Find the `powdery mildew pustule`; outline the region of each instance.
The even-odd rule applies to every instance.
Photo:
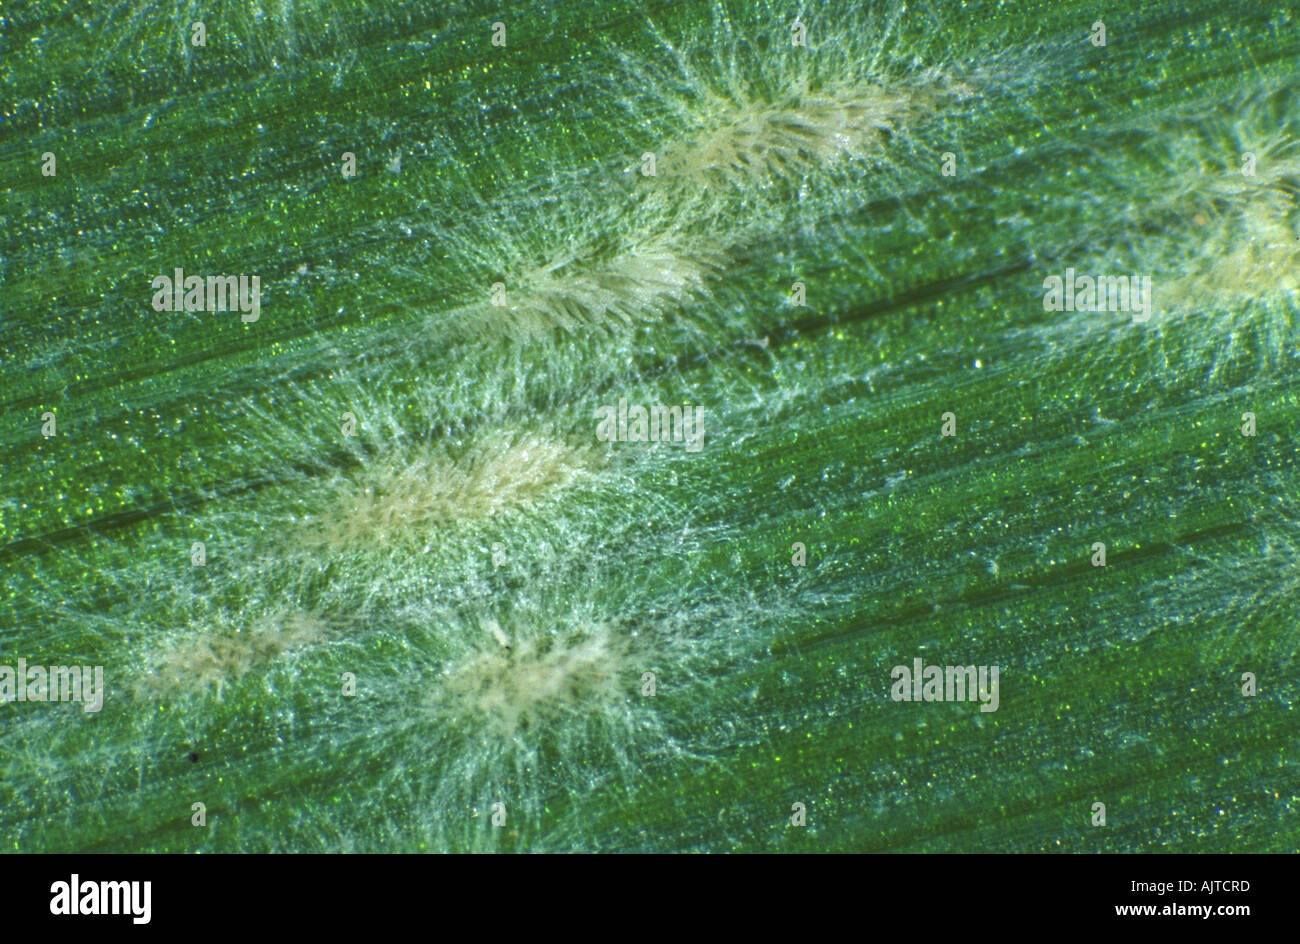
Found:
[[[1177,346],[1208,365],[1211,376],[1220,377],[1239,369],[1268,369],[1294,357],[1300,336],[1296,314],[1300,275],[1300,129],[1295,120],[1295,79],[1291,83],[1241,99],[1226,110],[1232,117],[1203,117],[1171,122],[1156,138],[1161,164],[1171,169],[1144,230],[1161,229],[1156,239],[1130,237],[1140,252],[1152,252],[1147,267],[1157,277],[1153,342]]]
[[[199,634],[187,634],[172,640],[149,658],[149,671],[135,685],[136,697],[156,697],[189,692],[214,691],[221,697],[226,686],[237,681],[251,671],[263,669],[286,653],[302,649],[326,639],[327,625],[320,616],[308,612],[285,611],[263,619],[248,627],[227,626],[207,626]]]
[[[925,77],[908,86],[889,87],[870,83],[836,83],[814,90],[805,78],[775,99],[707,97],[699,105],[702,129],[684,141],[666,143],[655,172],[677,185],[700,187],[724,185],[738,188],[761,187],[780,177],[795,183],[810,173],[844,161],[880,156],[891,137],[907,133],[914,124],[951,103],[958,103],[976,94],[967,84]]]
[[[1233,371],[1264,369],[1294,356],[1298,340],[1296,306],[1300,283],[1300,130],[1294,107],[1298,76],[1222,104],[1184,106],[1144,124],[1145,143],[1119,171],[1117,187],[1091,207],[1090,242],[1106,247],[1103,259],[1078,259],[1078,271],[1125,271],[1152,279],[1149,323],[1135,326],[1111,313],[1096,315],[1072,313],[1067,322],[1053,321],[1047,329],[1058,335],[1063,324],[1075,328],[1081,339],[1104,333],[1136,331],[1152,352],[1168,364],[1170,358],[1217,378]]]
[[[484,626],[483,642],[474,651],[445,668],[433,696],[435,710],[455,717],[462,724],[480,725],[499,738],[511,739],[545,723],[593,712],[608,712],[630,696],[629,674],[634,650],[632,638],[602,625],[584,626],[535,637],[511,639],[494,619]]]
[[[530,845],[552,823],[547,805],[588,791],[598,782],[618,782],[633,790],[648,759],[681,751],[680,742],[665,729],[658,707],[664,693],[645,690],[645,673],[675,662],[662,647],[674,645],[662,628],[598,615],[580,591],[553,596],[543,587],[492,607],[498,615],[445,613],[422,616],[402,636],[433,656],[420,676],[404,678],[403,687],[380,696],[390,707],[383,723],[405,732],[406,745],[392,775],[421,794],[429,808],[453,813],[505,802]],[[466,817],[456,827],[472,846],[497,835],[488,825]],[[671,692],[684,685],[685,668],[674,671]]]
[[[816,22],[806,24],[806,43],[795,47],[787,24],[772,23],[758,45],[752,30],[738,30],[726,16],[716,16],[706,35],[676,41],[653,29],[662,54],[651,57],[619,55],[619,69],[633,126],[644,130],[643,152],[624,165],[625,172],[670,203],[693,202],[705,190],[715,199],[731,194],[752,195],[778,182],[801,187],[822,171],[835,175],[851,162],[890,163],[915,161],[893,147],[931,119],[955,118],[990,85],[1014,74],[1017,83],[1034,71],[1023,58],[1012,66],[1007,49],[972,51],[968,65],[923,61],[916,50],[907,48],[896,27],[907,8],[897,3],[884,16],[868,14],[855,4],[838,8],[820,11]],[[707,201],[692,211],[727,216],[731,211]]]
[[[1198,275],[1196,289],[1228,297],[1284,296],[1300,290],[1300,229],[1297,225],[1296,183],[1300,181],[1300,164],[1293,159],[1288,162],[1291,177],[1288,189],[1263,185],[1253,198],[1232,213],[1202,222],[1203,217],[1193,217],[1195,225],[1207,227],[1207,239],[1224,245],[1225,253],[1212,259]]]
[[[341,478],[327,486],[326,511],[310,518],[295,536],[295,540],[311,544],[361,550],[390,547],[401,542],[420,542],[436,531],[457,523],[475,521],[545,502],[599,464],[595,452],[540,433],[492,433],[458,458],[438,449],[395,448],[389,453],[377,453],[360,473]]]
[[[631,241],[631,245],[605,254],[593,246],[581,251],[568,248],[541,264],[517,265],[499,282],[494,284],[487,300],[452,313],[452,321],[464,335],[472,337],[499,334],[519,339],[544,339],[558,332],[576,334],[589,331],[613,334],[652,324],[710,294],[709,282],[726,269],[727,253],[710,240],[678,238],[666,230]]]
[[[1205,248],[1199,258],[1192,259],[1184,278],[1172,284],[1170,300],[1175,303],[1212,297],[1226,301],[1287,296],[1300,288],[1300,143],[1291,130],[1279,130],[1265,115],[1248,113],[1245,118],[1210,129],[1207,135],[1189,134],[1169,146],[1176,170],[1175,191],[1164,204],[1182,220],[1190,245]]]

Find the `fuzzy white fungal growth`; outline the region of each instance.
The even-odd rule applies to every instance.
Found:
[[[457,458],[441,450],[401,448],[375,456],[358,475],[341,477],[326,487],[334,495],[327,503],[331,509],[311,521],[297,538],[312,544],[361,549],[423,539],[436,530],[459,522],[476,521],[514,509],[531,506],[555,494],[596,465],[595,453],[539,433],[492,433]]]
[[[605,260],[595,255],[580,259],[571,249],[546,263],[521,272],[515,280],[505,283],[505,305],[480,304],[462,313],[459,320],[475,334],[497,331],[518,337],[541,338],[558,331],[573,333],[586,329],[607,332],[626,330],[659,320],[664,314],[708,293],[707,281],[725,268],[725,254],[707,245],[676,245],[668,236],[657,236]]]
[[[188,633],[172,640],[149,657],[149,673],[137,679],[134,693],[139,697],[174,695],[178,693],[214,690],[220,698],[227,685],[237,681],[252,670],[264,668],[285,653],[303,648],[326,639],[327,626],[319,616],[310,613],[285,611],[260,620],[251,627],[238,627],[228,623],[218,627],[205,626],[199,634]]]
[[[380,732],[395,749],[384,789],[411,791],[421,809],[433,812],[444,821],[447,835],[438,842],[446,848],[488,848],[499,845],[507,834],[472,814],[503,801],[511,811],[511,823],[526,846],[555,824],[546,807],[610,779],[635,784],[643,762],[681,752],[678,740],[665,730],[656,706],[661,699],[641,697],[639,680],[643,672],[673,664],[673,690],[679,695],[696,676],[673,634],[662,626],[600,617],[589,587],[570,586],[558,593],[541,584],[463,613],[429,607],[412,609],[395,632],[423,670],[375,683],[370,731]]]
[[[628,680],[632,638],[603,626],[585,626],[545,636],[510,641],[494,619],[486,626],[496,645],[478,647],[473,653],[446,667],[433,697],[436,709],[458,723],[480,726],[498,738],[510,739],[544,722],[553,722],[572,715],[609,710],[630,695]]]
[[[779,181],[802,188],[819,174],[837,175],[846,163],[889,164],[903,158],[889,152],[895,139],[906,139],[927,120],[956,116],[990,84],[1007,78],[1005,50],[972,54],[964,66],[950,62],[922,63],[894,29],[905,8],[899,3],[883,16],[845,9],[841,20],[811,24],[808,48],[769,40],[755,46],[756,34],[738,28],[724,15],[715,16],[710,36],[675,41],[656,29],[655,36],[665,54],[649,57],[620,56],[620,83],[634,126],[650,130],[642,149],[656,158],[652,174],[643,155],[623,166],[642,186],[660,191],[668,201],[696,200],[704,189],[714,201],[733,195],[754,196]],[[724,218],[729,211],[716,203],[705,212]]]
[[[1099,333],[1140,331],[1139,339],[1160,362],[1185,364],[1216,379],[1233,371],[1261,369],[1291,356],[1300,338],[1295,306],[1300,285],[1300,125],[1295,118],[1296,78],[1254,91],[1209,114],[1199,105],[1177,109],[1145,123],[1146,142],[1122,173],[1120,192],[1087,208],[1095,215],[1088,241],[1108,247],[1101,257],[1068,260],[1080,272],[1104,272],[1151,278],[1149,324],[1133,325],[1126,315],[1073,313],[1044,330],[1084,343]]]
[[[1183,219],[1191,245],[1205,248],[1203,255],[1189,260],[1187,277],[1174,283],[1170,301],[1178,303],[1203,301],[1207,296],[1229,302],[1253,298],[1284,297],[1300,288],[1300,143],[1292,134],[1300,129],[1277,129],[1271,120],[1257,109],[1247,108],[1245,117],[1226,122],[1215,119],[1206,135],[1189,134],[1171,145],[1172,156],[1177,160],[1176,190],[1165,203]],[[1242,155],[1249,154],[1250,174],[1243,173]]]
[[[221,48],[222,52],[239,54],[257,65],[277,67],[279,60],[294,57],[304,50],[321,51],[346,33],[341,26],[355,13],[341,0],[217,0],[200,6],[184,0],[111,0],[95,8],[95,35],[100,44],[93,52],[98,65],[147,53],[154,55],[174,52],[187,63],[201,47]],[[192,27],[200,21],[205,25],[201,34]]]
[[[1285,299],[1300,290],[1300,229],[1297,225],[1296,205],[1293,197],[1273,193],[1260,195],[1258,199],[1234,214],[1218,217],[1203,224],[1205,244],[1222,246],[1222,253],[1199,260],[1186,278],[1175,281],[1169,300],[1172,304],[1187,307],[1203,304],[1206,298],[1225,304],[1242,303],[1251,300]]]
[[[756,97],[736,99],[713,95],[698,104],[704,128],[688,139],[666,145],[658,172],[687,186],[702,187],[724,185],[739,188],[764,187],[777,177],[796,182],[818,170],[829,168],[840,161],[879,156],[890,137],[907,133],[913,124],[949,104],[975,96],[971,87],[927,75],[908,86],[887,87],[869,82],[832,83],[814,91],[806,76],[771,101]]]
[[[912,39],[902,40],[894,29],[905,8],[895,3],[883,17],[847,8],[844,19],[817,26],[815,48],[754,48],[754,34],[740,29],[718,10],[703,34],[674,41],[652,27],[662,54],[641,56],[615,52],[592,81],[610,83],[609,98],[628,113],[623,123],[639,140],[635,160],[618,158],[624,176],[607,164],[596,177],[570,167],[501,197],[461,200],[454,225],[430,234],[438,245],[438,271],[463,302],[433,322],[461,336],[547,337],[558,333],[624,333],[684,312],[688,320],[716,318],[707,305],[738,252],[843,207],[845,168],[874,169],[884,165],[913,174],[918,160],[912,133],[927,122],[955,120],[995,87],[1018,86],[1036,72],[1031,57],[1008,49],[972,49],[962,62],[924,62]],[[445,215],[446,193],[432,193],[408,226],[429,229],[425,207]],[[880,192],[895,192],[891,183],[874,181]],[[955,146],[948,127],[944,144]]]

